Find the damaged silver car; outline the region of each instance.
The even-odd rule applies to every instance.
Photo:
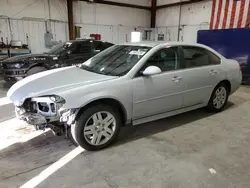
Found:
[[[203,107],[207,107],[211,111],[218,112],[224,109],[229,95],[235,92],[240,86],[242,77],[240,67],[236,61],[227,59],[208,47],[196,44],[172,43],[146,43],[116,45],[98,54],[78,67],[74,66],[47,71],[30,76],[18,82],[12,86],[7,95],[14,103],[17,117],[40,129],[51,128],[58,135],[70,133],[76,143],[87,150],[98,150],[109,146],[117,137],[121,126],[128,124],[135,125],[167,117]]]

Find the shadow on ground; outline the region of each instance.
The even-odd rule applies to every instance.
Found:
[[[178,115],[159,120],[143,124],[136,126],[129,125],[121,128],[121,130],[117,142],[113,147],[135,140],[152,135],[187,124],[210,116],[214,115],[214,113],[210,113],[203,109],[200,109]],[[26,142],[22,143],[17,143],[10,146],[0,151],[0,160],[4,158],[19,155],[25,152],[29,152],[32,150],[40,150],[47,147],[55,147],[61,144],[65,144],[69,147],[74,146],[72,142],[63,136],[59,137],[52,135],[54,134],[50,131],[45,133]],[[225,110],[229,109],[234,107],[234,103],[228,102]],[[53,152],[53,149],[50,150]]]
[[[29,141],[21,143],[19,142],[12,145],[8,147],[1,150],[0,153],[0,160],[4,158],[11,157],[25,152],[29,152],[31,150],[38,150],[45,147],[51,146],[63,141],[68,142],[67,145],[69,146],[73,145],[71,142],[64,137],[58,137],[53,135],[52,131],[49,131],[34,138],[29,140]]]
[[[195,121],[214,115],[214,113],[209,112],[204,109],[199,109],[181,114],[163,119],[152,122],[147,123],[136,126],[131,126],[133,125],[122,127],[121,132],[119,136],[118,141],[114,146],[119,145],[145,137],[156,134],[160,132],[166,131],[192,122]],[[235,104],[229,101],[226,107],[225,106],[225,110],[227,110],[236,106]]]
[[[75,147],[69,140],[64,137],[55,137],[51,131],[41,135],[24,143],[17,143],[11,146],[0,151],[0,180],[8,182],[17,179],[16,177],[22,176],[22,181],[23,179],[27,180],[33,177],[33,172],[41,172],[45,168],[55,162],[75,148]],[[138,126],[130,126],[122,127],[121,132],[119,136],[118,141],[113,147],[127,143],[141,138],[146,137],[184,125],[213,115],[213,113],[209,113],[203,109],[199,109],[194,111],[175,116],[145,124]],[[225,110],[233,107],[235,103],[229,102]],[[84,154],[91,154],[91,152],[84,152]],[[17,183],[20,184],[20,178],[18,178]]]
[[[39,169],[42,171],[44,167],[48,166],[55,162],[75,148],[69,140],[64,137],[58,137],[54,136],[52,132],[50,131],[45,134],[43,134],[23,143],[17,143],[10,146],[0,151],[0,180],[12,181],[10,180],[16,177]],[[34,177],[32,173],[29,175],[23,175],[28,176],[27,179]]]

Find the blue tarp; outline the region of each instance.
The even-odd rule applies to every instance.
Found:
[[[197,43],[205,44],[206,45],[212,48],[227,58],[237,60],[240,64],[242,68],[243,78],[243,83],[250,83],[250,28],[244,28],[240,29],[235,29],[213,30],[202,30],[198,31],[197,38]]]

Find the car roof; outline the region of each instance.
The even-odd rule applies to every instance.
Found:
[[[101,40],[89,39],[78,39],[74,40],[70,40],[66,42],[73,42],[71,43],[76,42],[80,42],[93,41],[97,41],[105,43],[108,43],[112,44],[112,43],[105,41]]]
[[[153,47],[161,45],[166,45],[173,46],[177,45],[184,46],[193,46],[204,47],[208,47],[206,46],[201,44],[195,43],[189,43],[174,41],[140,41],[142,42],[137,42],[123,43],[120,45],[125,45],[138,46],[142,46]]]

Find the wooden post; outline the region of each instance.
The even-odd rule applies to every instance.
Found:
[[[68,20],[69,34],[69,38],[70,40],[74,40],[75,39],[74,35],[74,31],[73,16],[73,4],[72,0],[67,0],[67,4],[68,16]]]
[[[151,11],[151,28],[155,28],[156,26],[156,12],[157,4],[157,0],[152,0]]]

